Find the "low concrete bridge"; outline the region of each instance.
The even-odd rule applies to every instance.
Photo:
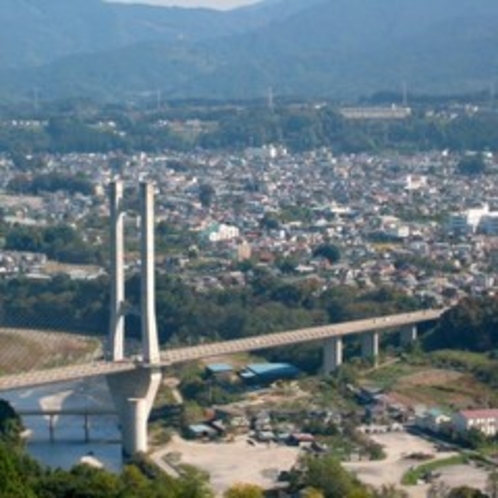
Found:
[[[91,439],[90,434],[91,429],[90,418],[93,417],[113,415],[117,416],[116,410],[97,408],[67,409],[44,409],[40,408],[38,409],[19,409],[15,411],[23,418],[37,416],[47,418],[48,422],[49,438],[50,442],[55,442],[56,420],[62,416],[79,416],[83,417],[84,442],[89,443]]]

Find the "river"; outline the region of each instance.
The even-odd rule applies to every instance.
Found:
[[[29,434],[27,444],[28,452],[40,462],[49,466],[68,469],[80,462],[82,458],[100,462],[106,469],[118,472],[122,466],[121,444],[117,416],[113,414],[89,416],[90,438],[89,443],[85,443],[84,415],[62,415],[54,417],[53,443],[50,441],[49,416],[29,415],[23,417],[23,423]],[[7,399],[18,412],[32,410],[97,410],[114,411],[112,400],[104,378],[91,378],[67,383],[0,393],[0,398]]]

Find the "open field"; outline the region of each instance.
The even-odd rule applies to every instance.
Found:
[[[0,330],[0,338],[2,345],[0,349],[0,374],[7,374],[44,368],[78,362],[98,353],[100,344],[97,339],[60,332],[8,328]]]
[[[74,272],[82,272],[86,274],[96,274],[102,269],[96,265],[82,265],[63,263],[58,262],[54,261],[48,261],[44,266],[44,270],[46,273],[54,275],[62,273],[66,274],[70,274]]]
[[[192,465],[208,472],[211,477],[211,485],[217,496],[221,496],[225,490],[235,483],[253,483],[266,488],[270,487],[275,483],[275,479],[280,471],[290,469],[296,461],[299,454],[299,448],[295,447],[282,446],[274,444],[268,445],[260,443],[248,444],[246,436],[237,437],[233,442],[224,443],[187,441],[175,435],[169,444],[162,450],[153,454],[153,459],[164,468],[166,466],[164,458],[169,454],[179,458],[179,463]]]
[[[476,378],[471,372],[459,371],[448,368],[433,368],[429,366],[411,365],[405,362],[399,362],[368,373],[365,383],[377,385],[384,388],[391,398],[412,408],[422,405],[429,407],[437,406],[442,408],[459,409],[474,407],[478,408],[490,402],[498,401],[495,394],[491,388]]]
[[[429,485],[425,484],[410,486],[400,486],[403,475],[410,469],[419,466],[420,462],[408,457],[412,453],[421,453],[434,455],[434,460],[442,460],[458,456],[456,452],[437,452],[434,444],[420,437],[403,432],[388,433],[372,436],[372,439],[383,446],[387,456],[385,460],[380,461],[345,463],[344,467],[355,473],[362,482],[378,487],[384,484],[392,483],[403,488],[411,498],[425,498]],[[438,469],[440,475],[438,479],[444,482],[451,488],[466,484],[474,487],[484,489],[487,476],[486,471],[473,465],[474,464],[449,466]]]
[[[464,486],[468,486],[485,491],[488,474],[483,468],[469,465],[455,465],[443,468],[439,470],[440,476],[437,480],[444,482],[452,487]]]

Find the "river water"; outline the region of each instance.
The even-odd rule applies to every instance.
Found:
[[[90,441],[85,443],[84,415],[62,415],[54,417],[53,443],[50,439],[49,416],[23,416],[23,423],[29,433],[27,445],[28,452],[40,462],[49,466],[69,469],[83,459],[90,459],[98,461],[108,470],[119,471],[122,466],[121,444],[117,416],[113,414],[89,416],[90,433]],[[105,378],[92,378],[67,383],[0,393],[0,398],[8,400],[17,411],[38,410],[97,410],[115,411]]]

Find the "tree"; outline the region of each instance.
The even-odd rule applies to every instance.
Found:
[[[472,428],[468,430],[465,439],[468,444],[472,449],[476,449],[483,445],[486,441],[486,437],[484,433],[476,427],[472,427]]]
[[[115,475],[102,469],[97,469],[85,464],[76,466],[68,472],[58,469],[51,471],[47,471],[38,482],[36,487],[37,495],[43,498],[76,497],[81,498],[118,498],[122,487],[120,476]]]
[[[3,498],[35,498],[35,495],[23,478],[16,463],[17,456],[10,446],[0,441],[0,496]]]
[[[209,184],[204,184],[199,185],[199,200],[201,204],[204,208],[208,208],[212,205],[214,198],[215,194],[215,190],[213,186]]]
[[[487,496],[479,490],[468,486],[462,486],[455,488],[453,488],[447,496],[447,498],[487,498]]]
[[[256,485],[252,484],[243,483],[239,483],[233,485],[223,493],[223,498],[263,498],[264,494],[262,488]]]
[[[10,443],[18,444],[21,440],[22,424],[20,416],[17,414],[8,401],[0,399],[0,440]]]
[[[429,488],[427,492],[427,498],[447,498],[448,495],[450,491],[450,489],[447,484],[441,481],[434,481]]]
[[[392,484],[382,485],[379,489],[374,490],[372,498],[408,498],[409,496],[407,492],[401,489],[397,488]]]
[[[191,498],[213,498],[214,495],[209,485],[209,474],[206,472],[189,465],[181,465],[181,476],[178,481],[180,485],[180,490],[178,496],[181,496]]]
[[[486,493],[488,494],[489,498],[498,498],[498,471],[494,468],[488,475],[486,485]]]
[[[327,455],[320,458],[316,458],[309,455],[300,458],[301,478],[302,487],[312,487],[320,490],[323,494],[324,498],[343,498],[352,496],[357,491],[362,492],[364,488],[355,478],[342,467],[337,459],[331,455]]]
[[[328,260],[329,263],[332,264],[337,263],[340,259],[340,252],[338,248],[332,244],[326,243],[321,245],[314,249],[313,254],[314,257],[322,257]]]
[[[482,154],[468,155],[461,159],[457,166],[457,170],[460,174],[465,175],[470,175],[470,176],[483,174],[486,170],[486,165]]]
[[[260,227],[267,230],[275,230],[279,229],[280,225],[280,223],[278,219],[275,214],[276,213],[269,213],[267,212],[259,222]]]
[[[8,250],[34,252],[42,252],[43,246],[42,235],[39,229],[29,228],[21,226],[16,226],[8,232],[5,242],[5,249]]]

